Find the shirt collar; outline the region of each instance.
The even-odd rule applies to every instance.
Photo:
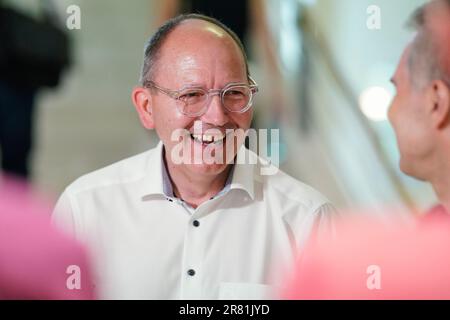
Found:
[[[158,195],[162,195],[170,197],[174,197],[173,189],[164,161],[164,147],[162,142],[160,141],[153,151],[155,152],[150,152],[147,161],[145,179],[143,189],[143,196]],[[254,196],[254,180],[253,182],[255,166],[254,164],[249,163],[249,151],[243,145],[237,153],[236,161],[225,184],[224,189],[218,194],[223,194],[229,190],[236,189],[240,189],[246,191],[253,200]]]
[[[255,172],[257,165],[257,158],[255,154],[251,152],[243,145],[242,145],[237,154],[234,167],[234,172],[232,181],[230,189],[240,189],[246,191],[253,200],[254,198],[254,178]]]
[[[163,183],[162,166],[161,161],[161,157],[163,149],[163,145],[161,141],[160,141],[155,148],[149,151],[145,168],[145,172],[143,177],[142,186],[142,196],[145,197],[164,194]]]
[[[168,173],[167,170],[164,159],[164,148],[162,148],[161,157],[160,162],[161,160],[161,167],[163,190],[164,195],[170,197],[174,197],[173,187]]]

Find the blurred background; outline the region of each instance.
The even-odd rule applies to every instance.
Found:
[[[281,168],[294,177],[313,186],[324,194],[339,208],[369,207],[381,213],[386,205],[402,208],[416,207],[422,210],[431,207],[436,200],[429,185],[407,177],[398,170],[398,154],[394,133],[386,118],[386,112],[395,89],[389,82],[404,47],[413,34],[406,26],[407,17],[426,0],[255,0],[262,3],[266,10],[258,11],[251,6],[253,25],[265,26],[247,35],[253,76],[260,85],[260,92],[254,105],[256,112],[255,126],[262,128],[280,128]],[[161,20],[171,14],[169,2],[153,0],[56,0],[55,4],[63,25],[69,15],[65,10],[72,4],[81,8],[81,29],[66,30],[73,41],[73,64],[56,89],[41,90],[37,93],[34,134],[35,141],[31,161],[31,180],[38,190],[56,197],[75,179],[84,174],[151,148],[159,141],[154,133],[145,131],[141,126],[130,99],[132,87],[137,84],[142,61],[144,44]],[[35,16],[40,16],[39,0],[4,0],[4,4]],[[367,9],[374,4],[380,11],[380,28],[370,29],[366,23],[375,12]]]

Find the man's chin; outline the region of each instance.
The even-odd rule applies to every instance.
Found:
[[[411,177],[421,181],[427,181],[426,177],[423,177],[413,165],[408,161],[405,161],[407,160],[401,158],[400,161],[399,166],[401,171],[405,174]]]
[[[408,164],[405,160],[401,158],[399,162],[399,167],[402,172],[407,175],[411,175],[410,169]]]

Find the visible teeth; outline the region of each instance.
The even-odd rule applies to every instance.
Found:
[[[213,135],[205,134],[203,135],[199,134],[192,134],[193,139],[199,142],[203,142],[207,143],[216,142],[222,141],[225,137],[226,136],[222,133],[221,133],[217,135]]]
[[[213,136],[207,135],[203,135],[203,141],[210,142],[214,141],[213,140]]]
[[[200,142],[202,142],[202,135],[192,134],[194,135],[192,135],[194,139]]]
[[[219,134],[221,135],[216,135],[214,141],[217,142],[218,142],[224,139],[225,137],[226,136],[222,133]]]

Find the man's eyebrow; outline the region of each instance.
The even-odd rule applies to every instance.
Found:
[[[204,87],[204,85],[200,83],[196,82],[187,82],[183,84],[183,87]]]

